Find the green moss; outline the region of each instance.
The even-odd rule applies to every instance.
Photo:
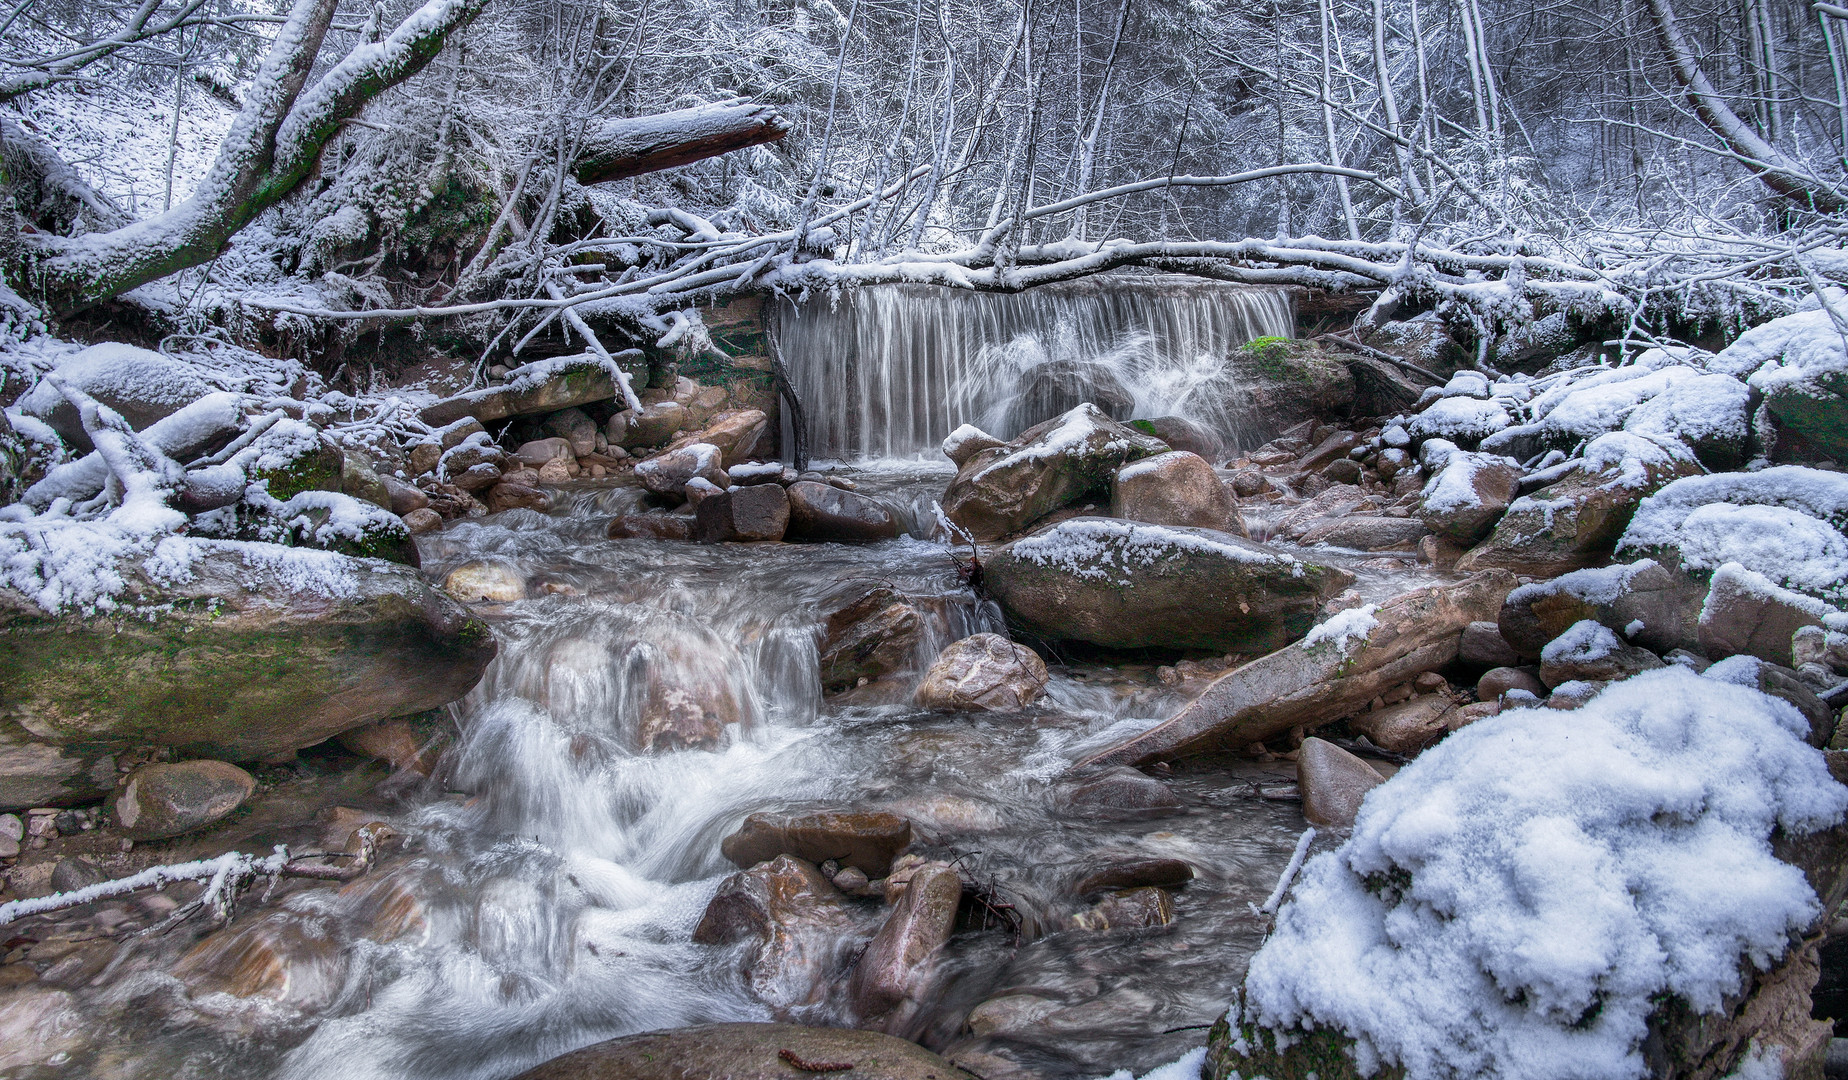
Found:
[[[1207,1060],[1203,1071],[1204,1080],[1255,1080],[1258,1076],[1273,1080],[1363,1080],[1352,1053],[1353,1039],[1340,1033],[1319,1028],[1308,1032],[1291,1031],[1289,1045],[1280,1049],[1277,1033],[1241,1019],[1238,1031],[1244,1045],[1243,1053],[1233,1045],[1230,1016],[1221,1018],[1209,1032]],[[1375,1072],[1370,1080],[1404,1080],[1404,1068],[1390,1065]]]
[[[1297,342],[1283,337],[1268,336],[1254,339],[1239,348],[1246,363],[1259,374],[1276,381],[1310,382],[1310,375],[1297,355]]]
[[[271,496],[282,502],[304,491],[317,490],[337,492],[341,490],[343,455],[336,449],[323,443],[314,451],[297,458],[278,468],[257,471],[255,479],[267,483]]]

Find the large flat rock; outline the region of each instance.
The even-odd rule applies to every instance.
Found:
[[[615,397],[621,393],[611,369],[595,356],[584,355],[537,361],[518,368],[507,383],[452,396],[422,409],[420,416],[427,423],[439,427],[470,416],[485,423],[518,416],[548,413]],[[618,366],[628,367],[629,352],[617,355]]]

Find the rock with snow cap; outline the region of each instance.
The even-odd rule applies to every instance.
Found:
[[[139,431],[212,393],[215,388],[201,379],[193,366],[160,353],[123,343],[109,342],[88,347],[59,361],[54,372],[59,380],[118,413],[131,427]],[[19,398],[18,405],[24,412],[50,425],[71,446],[84,452],[94,448],[76,409],[49,380],[39,382]]]
[[[1574,624],[1542,649],[1539,677],[1550,689],[1574,681],[1612,682],[1664,666],[1662,661],[1649,651],[1622,642],[1613,631],[1594,620],[1588,619]]]
[[[694,443],[657,454],[635,465],[634,474],[650,492],[678,497],[683,495],[686,483],[696,477],[702,477],[723,489],[729,486],[729,478],[724,470],[722,453],[718,447],[704,443]]]
[[[422,409],[422,420],[438,427],[468,417],[486,423],[518,416],[550,413],[615,397],[621,393],[610,366],[597,357],[588,354],[535,361],[514,370],[503,384],[452,396]],[[641,354],[633,350],[617,355],[618,365]]]
[[[1095,406],[1086,404],[1032,428],[1005,446],[985,449],[968,458],[941,500],[946,517],[979,541],[993,541],[1020,530],[1046,515],[1106,486],[1122,463],[1167,451],[1165,443],[1116,423]]]
[[[1489,454],[1459,452],[1452,454],[1424,488],[1419,505],[1419,517],[1432,532],[1464,546],[1471,545],[1486,536],[1517,495],[1523,470],[1514,461]]]
[[[1352,582],[1347,571],[1305,562],[1219,531],[1156,526],[1103,518],[1076,518],[1010,544],[983,560],[986,585],[1014,623],[1027,632],[1048,639],[1085,641],[1112,648],[1201,648],[1224,652],[1272,649],[1308,631],[1321,604]]]
[[[1111,486],[1110,516],[1158,525],[1189,526],[1225,530],[1235,511],[1235,502],[1207,459],[1187,451],[1172,451],[1137,460],[1117,470]]]

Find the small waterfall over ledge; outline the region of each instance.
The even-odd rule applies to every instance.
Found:
[[[1293,337],[1294,308],[1286,290],[1224,284],[1183,276],[1111,274],[1003,295],[923,285],[876,286],[849,290],[836,302],[826,298],[780,305],[772,327],[807,418],[809,451],[817,460],[936,456],[940,441],[959,424],[972,423],[1003,439],[1089,399],[1120,419],[1180,414],[1219,431],[1232,446],[1250,446],[1272,431],[1246,404],[1244,389],[1257,375],[1240,370],[1237,346],[1262,336]]]

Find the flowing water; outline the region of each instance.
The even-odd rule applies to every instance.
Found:
[[[1120,419],[1181,415],[1219,431],[1234,446],[1252,446],[1276,433],[1246,406],[1244,389],[1262,374],[1249,370],[1237,347],[1260,336],[1293,336],[1293,309],[1288,293],[1172,275],[1107,275],[1005,295],[919,285],[869,287],[780,308],[774,330],[792,381],[806,411],[810,454],[819,459],[852,460],[936,455],[939,442],[961,423],[971,423],[1003,439],[1087,400]]]
[[[478,607],[502,643],[480,686],[452,710],[459,734],[439,783],[403,786],[389,816],[405,845],[359,880],[344,886],[291,884],[196,943],[182,932],[136,939],[52,984],[74,996],[43,999],[45,1038],[67,1038],[52,1065],[12,1072],[0,1046],[0,1077],[281,1077],[289,1080],[499,1080],[563,1052],[622,1034],[722,1019],[854,1024],[844,976],[885,910],[863,900],[774,971],[751,971],[749,947],[695,945],[692,932],[720,883],[732,872],[719,842],[751,812],[821,808],[894,811],[913,821],[919,851],[950,862],[997,908],[969,919],[938,959],[933,993],[895,1032],[956,1055],[987,1078],[1082,1079],[1172,1061],[1225,1009],[1264,923],[1252,908],[1269,894],[1303,826],[1297,804],[1264,796],[1294,779],[1286,761],[1181,763],[1165,779],[1181,805],[1154,818],[1109,813],[1074,798],[1073,761],[1165,718],[1197,686],[1152,665],[1054,665],[1047,698],[1035,709],[1004,715],[939,715],[909,703],[909,689],[944,644],[980,630],[1002,630],[998,612],[969,591],[950,549],[928,540],[933,507],[952,471],[943,460],[910,458],[957,420],[1006,433],[1039,417],[1023,396],[996,391],[1031,351],[1100,358],[1135,388],[1137,412],[1182,412],[1206,400],[1190,382],[1189,353],[1280,328],[1281,293],[1213,292],[1184,318],[1138,290],[1035,294],[1040,299],[925,297],[916,290],[864,290],[847,314],[782,330],[785,350],[827,332],[868,334],[867,313],[906,309],[892,326],[932,330],[905,344],[893,329],[892,366],[861,382],[860,426],[825,427],[853,411],[817,391],[825,364],[798,366],[825,453],[905,458],[838,467],[908,524],[912,536],[858,547],[832,544],[703,545],[603,538],[611,515],[641,507],[644,497],[627,479],[585,483],[561,491],[552,512],[520,510],[452,525],[419,541],[431,577],[476,560],[502,565],[527,584],[527,599]],[[897,680],[822,698],[819,648],[827,615],[878,587],[906,596],[927,617],[907,673]],[[1073,882],[1098,867],[1132,858],[1185,860],[1197,877],[1175,893],[1176,920],[1158,929],[1108,932],[1068,929],[1085,904]],[[987,402],[998,412],[897,405],[899,343],[927,374],[956,385],[945,400]],[[1401,590],[1420,574],[1397,560],[1315,555],[1354,566],[1369,599]],[[161,897],[80,916],[62,930],[79,943],[114,920],[152,918]],[[969,317],[1020,330],[985,352],[959,346],[932,354]],[[1086,320],[1108,304],[1172,320],[1111,337]],[[246,829],[245,850],[262,851],[268,834]]]

